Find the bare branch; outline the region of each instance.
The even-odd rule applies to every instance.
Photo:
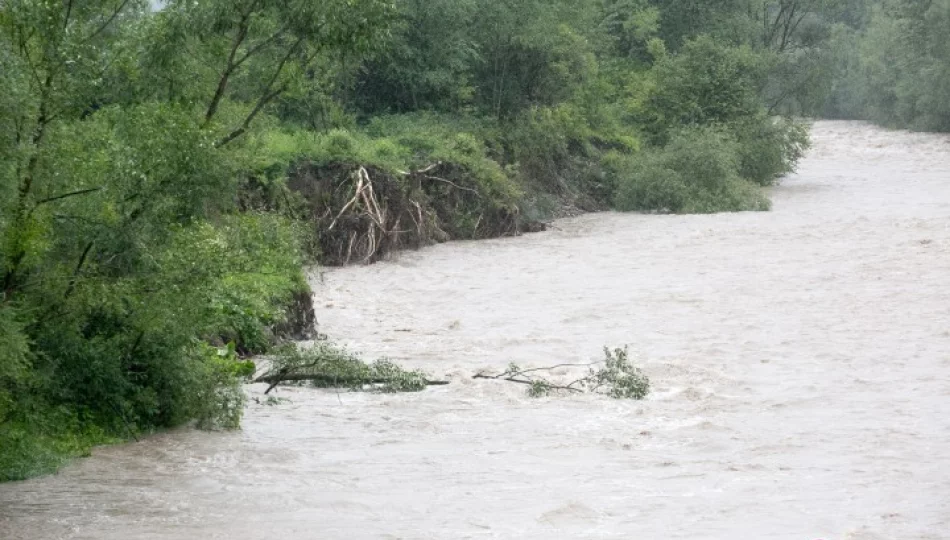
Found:
[[[792,24],[788,31],[787,36],[783,37],[783,41],[782,46],[780,50],[784,51],[790,38],[794,35],[798,27],[803,20],[810,13],[807,11],[802,13],[798,19]]]
[[[538,381],[527,379],[520,379],[514,376],[505,377],[501,375],[497,376],[491,376],[481,373],[473,375],[473,379],[483,379],[502,380],[519,384],[531,386],[538,383]],[[583,389],[575,388],[570,385],[565,386],[561,385],[556,385],[546,382],[542,382],[547,389],[567,391],[578,393],[583,393]]]
[[[272,92],[261,97],[253,109],[238,128],[234,130],[226,136],[215,143],[215,147],[219,148],[225,146],[245,133],[249,128],[254,119],[260,112],[264,106],[286,90],[287,85],[283,85]]]
[[[284,84],[273,90],[271,90],[279,78],[286,64],[297,51],[299,47],[303,44],[304,38],[298,38],[296,42],[291,46],[278,64],[272,76],[266,85],[263,93],[252,110],[244,120],[240,126],[223,138],[215,143],[215,147],[221,147],[228,144],[245,133],[254,119],[267,104],[286,90],[288,85]]]
[[[86,245],[76,266],[70,279],[66,290],[64,294],[64,299],[68,298],[73,293],[79,276],[90,252],[95,242],[91,241]]]
[[[559,364],[547,367],[531,368],[532,369],[521,370],[512,375],[523,375],[527,373],[542,371],[552,371],[552,370],[564,367],[590,367],[596,364],[593,363],[567,363],[563,364]]]
[[[248,33],[250,13],[245,13],[242,17],[239,22],[237,31],[233,40],[224,71],[221,74],[214,94],[210,102],[206,111],[203,126],[207,126],[213,118],[226,91],[230,77],[237,67],[234,62],[237,51],[240,46],[246,38]]]
[[[203,126],[210,124],[225,94],[230,78],[243,62],[247,60],[256,50],[248,51],[241,59],[236,61],[237,51],[247,38],[253,13],[259,4],[261,0],[253,0],[242,13],[238,23],[238,27],[230,49],[225,69],[221,74],[214,94],[206,112]]]
[[[91,188],[79,190],[39,200],[35,204],[35,206],[67,198],[86,194],[99,191],[103,188],[99,187],[94,187],[96,188]]]
[[[237,68],[252,56],[266,46],[275,41],[285,34],[290,24],[285,25],[273,34],[247,50],[242,57],[234,61],[233,67]]]
[[[67,0],[66,8],[66,12],[64,18],[63,28],[64,32],[67,29],[69,21],[71,15],[73,0]]]
[[[779,3],[779,10],[771,24],[767,24],[767,31],[764,37],[764,46],[771,47],[776,35],[785,17],[788,6],[787,0],[781,0]],[[764,4],[764,10],[763,14],[766,21],[768,21],[768,6]]]

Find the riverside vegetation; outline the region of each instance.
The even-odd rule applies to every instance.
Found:
[[[91,447],[194,421],[204,427],[238,427],[245,397],[240,383],[255,370],[247,356],[268,353],[305,366],[308,355],[280,343],[312,336],[314,320],[305,266],[376,261],[394,250],[449,240],[483,238],[538,230],[542,221],[565,211],[610,209],[688,213],[769,209],[764,187],[791,171],[809,143],[803,116],[864,118],[894,126],[950,131],[950,37],[950,0],[729,0],[718,2],[667,0],[168,0],[9,0],[0,4],[0,448],[0,480],[13,480],[53,471],[70,457],[88,453]],[[387,363],[367,365],[335,352],[337,369],[395,390],[419,389],[425,378]],[[605,369],[622,382],[622,397],[642,397],[649,385],[619,351],[608,351]],[[514,365],[501,378],[527,380],[536,395],[559,389]],[[593,371],[580,385],[600,389],[602,371]]]

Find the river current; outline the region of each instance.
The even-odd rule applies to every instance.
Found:
[[[282,388],[278,406],[250,401],[242,431],[217,433],[178,429],[129,444],[101,448],[50,477],[0,485],[0,540],[127,539],[612,539],[901,540],[950,538],[950,136],[888,131],[856,122],[818,122],[813,129],[814,145],[796,173],[771,190],[773,212],[685,216],[600,213],[556,221],[547,232],[506,239],[451,243],[399,254],[390,262],[313,273],[320,330],[371,358],[384,356],[452,382],[417,394],[384,395]],[[529,399],[519,384],[471,379],[480,370],[501,371],[511,361],[526,367],[598,360],[604,346],[626,346],[653,381],[652,395],[640,402],[585,395]],[[251,384],[248,393],[260,399],[264,387]]]

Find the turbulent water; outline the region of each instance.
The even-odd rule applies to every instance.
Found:
[[[950,137],[885,131],[855,123],[821,122],[814,127],[815,146],[797,173],[772,191],[774,212],[701,216],[589,215],[557,222],[548,232],[503,240],[448,244],[401,255],[387,264],[334,270],[314,279],[321,330],[372,356],[385,356],[451,380],[453,384],[410,395],[376,395],[285,389],[277,395],[290,400],[274,407],[251,402],[242,432],[209,434],[185,429],[98,451],[54,476],[0,486],[0,539],[147,539],[574,538],[859,540],[950,539]],[[603,346],[629,345],[655,385],[647,401],[634,402],[587,396],[529,399],[518,384],[470,379],[479,370],[594,360]]]

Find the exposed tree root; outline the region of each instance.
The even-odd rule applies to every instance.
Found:
[[[300,162],[291,174],[289,188],[305,197],[317,236],[321,261],[328,265],[376,262],[395,250],[416,248],[453,239],[474,239],[513,235],[543,229],[536,224],[523,223],[517,208],[503,205],[480,191],[470,172],[456,164],[437,162],[417,170],[392,172],[368,166],[341,164],[316,166]]]

